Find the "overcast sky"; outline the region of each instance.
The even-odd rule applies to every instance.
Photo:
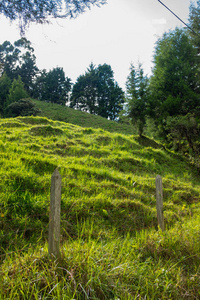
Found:
[[[84,73],[92,61],[96,65],[107,63],[110,64],[114,72],[114,78],[123,89],[128,75],[131,62],[136,65],[139,60],[142,64],[146,74],[150,74],[151,72],[154,49],[156,40],[166,31],[173,29],[177,26],[183,27],[184,25],[156,0],[106,0],[109,3],[99,8],[93,6],[90,10],[81,15],[75,19],[55,20],[50,25],[32,25],[27,29],[26,38],[31,41],[36,54],[37,65],[40,70],[44,68],[48,70],[57,67],[63,67],[65,74],[75,82],[78,76]],[[7,40],[13,42],[20,38],[20,34],[17,23],[11,23],[0,15],[1,34],[0,32],[0,44]],[[188,20],[190,0],[162,0],[162,2],[172,10],[186,23]]]

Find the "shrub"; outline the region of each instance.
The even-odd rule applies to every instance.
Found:
[[[40,110],[31,100],[32,99],[26,98],[28,99],[22,99],[16,102],[12,103],[6,107],[5,113],[6,117],[10,117],[25,116],[29,116],[33,115],[34,116],[38,115],[41,111]]]

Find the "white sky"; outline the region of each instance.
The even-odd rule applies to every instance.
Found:
[[[124,90],[131,63],[136,64],[139,60],[142,64],[146,74],[150,74],[151,72],[154,49],[156,40],[166,31],[173,29],[177,26],[182,27],[184,25],[156,0],[106,0],[109,3],[99,8],[93,6],[90,10],[81,15],[75,19],[55,20],[50,25],[32,25],[27,29],[26,38],[31,41],[35,52],[38,69],[51,69],[55,67],[63,67],[66,76],[72,79],[74,84],[78,76],[84,73],[92,61],[96,65],[107,63],[111,66],[114,72],[114,78]],[[13,42],[20,38],[20,35],[17,23],[11,23],[0,15],[1,34],[0,32],[0,45],[6,40]],[[190,0],[162,0],[162,2],[172,10],[186,23],[188,19]]]

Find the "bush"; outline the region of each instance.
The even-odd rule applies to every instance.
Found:
[[[200,134],[200,121],[196,115],[191,113],[186,114],[188,115],[182,116],[168,117],[167,120],[166,124],[166,128],[169,132],[168,136],[168,140],[172,142],[173,145],[176,150],[184,152],[188,152],[189,150],[193,153],[199,154],[200,152],[199,144],[200,140],[199,138]]]
[[[5,113],[6,117],[10,117],[25,116],[34,116],[38,115],[41,111],[40,110],[31,100],[32,99],[26,98],[28,99],[22,99],[16,102],[12,103],[6,107]]]

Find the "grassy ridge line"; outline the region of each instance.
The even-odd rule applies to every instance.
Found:
[[[84,112],[67,107],[62,106],[57,104],[49,103],[42,101],[37,100],[33,100],[33,101],[42,112],[41,111],[41,116],[43,116],[53,120],[56,120],[65,122],[81,126],[81,127],[85,127],[100,128],[107,131],[112,132],[116,132],[130,135],[135,134],[136,134],[136,129],[132,126],[127,124],[123,124],[108,120],[105,118],[98,116],[97,116]]]
[[[142,139],[117,133],[112,133],[99,129],[87,128],[39,117],[21,117],[13,119],[0,119],[0,126],[0,245],[1,253],[0,299],[153,299],[199,299],[199,264],[200,242],[198,238],[199,224],[199,207],[200,181],[197,171],[182,157],[166,150],[154,141],[146,138]],[[47,254],[47,244],[49,196],[51,174],[58,165],[62,176],[62,205],[61,228],[62,258],[60,262],[49,261]],[[164,234],[157,231],[157,225],[155,203],[155,178],[158,173],[163,177],[164,197],[164,215],[168,230]]]

